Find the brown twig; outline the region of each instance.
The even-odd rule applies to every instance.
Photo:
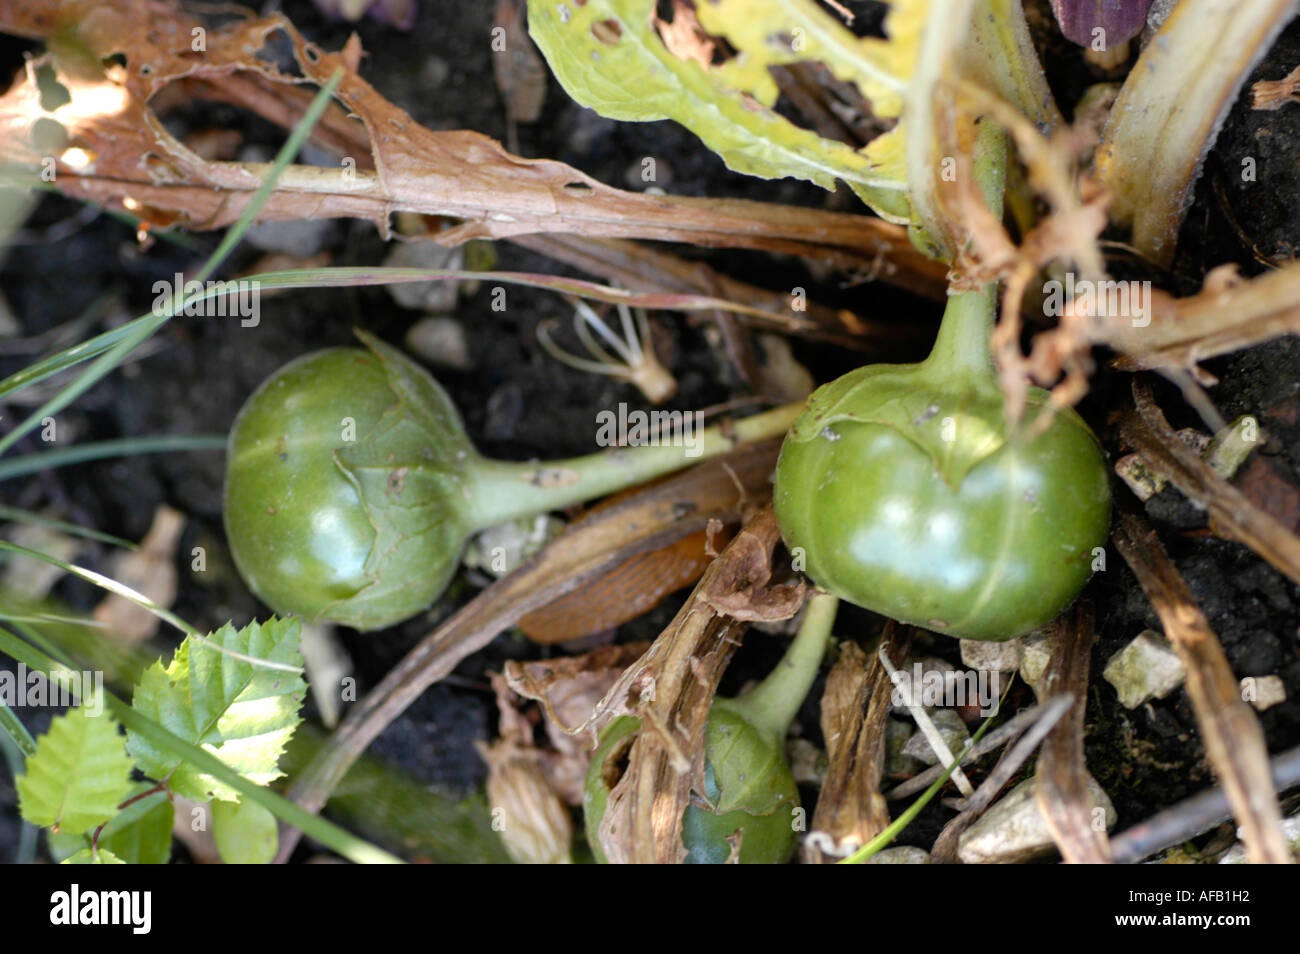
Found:
[[[1172,366],[1195,371],[1196,363],[1288,334],[1300,334],[1300,263],[1291,263],[1244,282],[1236,277],[1234,266],[1223,266],[1210,272],[1201,293],[1178,300],[1159,292],[1154,293],[1149,324],[1135,326],[1130,322],[1111,322],[1094,327],[1092,338],[1124,353],[1114,364],[1120,370],[1138,370]]]
[[[1186,686],[1204,740],[1207,759],[1224,787],[1242,832],[1251,861],[1255,863],[1291,864],[1292,859],[1280,826],[1281,814],[1273,787],[1263,732],[1249,705],[1241,699],[1238,683],[1216,636],[1154,533],[1138,516],[1122,513],[1115,536],[1117,548],[1133,570],[1160,617],[1166,635],[1186,669]]]
[[[538,234],[512,237],[509,241],[634,290],[703,294],[705,288],[713,288],[720,297],[762,309],[768,317],[740,314],[739,320],[759,328],[828,341],[858,350],[875,350],[881,346],[916,341],[924,336],[916,326],[865,319],[845,310],[837,310],[809,301],[804,312],[792,311],[792,292],[779,292],[753,286],[718,272],[703,263],[689,261],[647,245],[626,240],[559,234]],[[936,269],[932,280],[914,289],[938,300],[944,292],[942,269]],[[784,313],[789,317],[777,322],[774,317]]]
[[[1059,637],[1044,680],[1044,693],[1048,695],[1067,694],[1074,700],[1071,708],[1045,740],[1037,766],[1036,803],[1062,856],[1067,863],[1109,863],[1110,853],[1105,828],[1094,825],[1093,803],[1088,784],[1089,777],[1084,756],[1084,724],[1090,663],[1090,651],[1094,636],[1092,606],[1085,601],[1077,604],[1072,612],[1059,618],[1053,626]]]
[[[1215,786],[1133,826],[1110,840],[1113,861],[1118,864],[1131,864],[1192,838],[1231,818],[1232,812],[1228,798],[1221,786]],[[1279,793],[1300,784],[1300,746],[1273,757],[1271,763],[1272,779]]]
[[[1136,412],[1127,412],[1120,421],[1120,436],[1136,451],[1151,470],[1172,483],[1193,502],[1209,511],[1211,526],[1218,534],[1246,545],[1281,573],[1300,584],[1300,539],[1268,513],[1256,506],[1240,491],[1221,477],[1190,447],[1176,436],[1145,384],[1134,380],[1133,389]]]

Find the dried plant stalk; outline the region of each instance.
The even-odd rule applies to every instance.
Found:
[[[879,835],[891,822],[888,806],[879,786],[884,773],[886,724],[894,684],[874,653],[869,659],[857,644],[848,640],[840,645],[840,657],[829,674],[821,703],[821,726],[826,743],[829,768],[818,799],[812,827],[802,849],[803,862],[813,864],[835,863]],[[890,625],[881,643],[897,666],[905,658],[908,640],[895,638],[896,628]]]
[[[1174,8],[1129,75],[1113,108],[1094,162],[1102,182],[1116,197],[1111,209],[1113,221],[1133,228],[1132,243],[1143,255],[1164,265],[1172,261],[1177,235],[1203,161],[1250,70],[1295,12],[1294,0],[1182,0]]]
[[[635,711],[644,725],[631,746],[624,774],[612,788],[597,835],[610,863],[679,863],[688,855],[682,841],[682,817],[693,791],[704,793],[705,726],[719,680],[750,621],[789,619],[804,600],[805,583],[773,583],[772,555],[781,538],[770,504],[752,519],[710,567],[683,608],[638,663],[628,669],[604,701],[600,719],[627,709],[627,700],[635,694],[640,701]]]
[[[1091,329],[1092,338],[1124,353],[1114,364],[1122,370],[1174,367],[1195,370],[1198,362],[1289,334],[1300,334],[1300,263],[1292,263],[1244,282],[1236,277],[1236,265],[1221,266],[1210,272],[1199,295],[1176,300],[1163,293],[1155,293],[1150,324],[1138,326],[1128,321],[1100,323]]]
[[[53,186],[64,194],[138,216],[156,228],[181,223],[192,229],[217,229],[238,221],[270,168],[267,164],[207,161],[169,134],[149,103],[173,82],[188,81],[190,90],[251,108],[284,123],[298,118],[287,109],[299,84],[325,84],[337,69],[344,73],[335,96],[361,123],[334,109],[326,121],[321,141],[346,159],[339,168],[293,165],[285,168],[258,220],[349,217],[370,219],[387,239],[391,214],[406,211],[463,220],[435,237],[443,244],[544,232],[647,238],[806,255],[853,269],[878,268],[882,279],[932,288],[936,268],[911,246],[905,229],[872,217],[738,200],[651,195],[614,189],[561,162],[519,158],[485,135],[467,131],[434,131],[421,126],[362,79],[356,70],[362,51],[356,35],[340,53],[327,52],[308,42],[283,15],[242,19],[211,29],[167,0],[132,0],[113,6],[74,0],[54,5],[0,0],[0,31],[53,42],[46,58],[73,100],[47,116],[32,69],[0,96],[0,134],[11,162],[39,173],[49,159],[57,162]],[[275,37],[288,38],[300,76],[284,71],[256,53]],[[96,64],[126,51],[127,66],[87,70],[74,67],[88,53]],[[37,136],[37,120],[61,127],[65,144],[51,147]],[[197,56],[191,48],[193,30],[204,31],[206,48]]]
[[[1083,745],[1091,646],[1094,640],[1092,606],[1084,601],[1054,623],[1058,639],[1044,681],[1044,695],[1068,694],[1073,700],[1072,706],[1044,741],[1037,767],[1036,803],[1064,860],[1069,863],[1110,863],[1110,850],[1105,826],[1095,826]]]
[[[1241,699],[1239,686],[1215,633],[1196,604],[1188,587],[1166,554],[1155,534],[1138,516],[1123,513],[1114,540],[1159,615],[1165,633],[1187,671],[1186,685],[1205,745],[1207,760],[1224,786],[1252,863],[1290,864],[1293,860],[1281,828],[1281,814],[1272,780],[1264,734],[1250,706]]]

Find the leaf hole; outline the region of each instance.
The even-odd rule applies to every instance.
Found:
[[[591,30],[593,37],[606,46],[616,46],[621,38],[621,25],[613,18],[592,23]]]
[[[45,112],[53,112],[59,108],[71,102],[72,98],[69,89],[57,79],[54,68],[47,63],[37,68],[36,75],[40,106]]]

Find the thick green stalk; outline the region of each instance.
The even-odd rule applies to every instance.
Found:
[[[543,512],[562,509],[668,474],[729,451],[738,445],[782,436],[803,409],[803,404],[790,404],[722,426],[676,435],[662,434],[657,437],[662,443],[610,448],[589,455],[549,462],[504,462],[482,458],[471,465],[466,485],[474,489],[466,507],[472,529],[478,529]],[[684,419],[691,422],[695,418],[688,413]]]
[[[976,380],[992,380],[992,364],[990,342],[996,298],[996,284],[991,283],[978,290],[950,294],[936,341],[924,364],[945,379],[963,375]]]
[[[825,593],[818,593],[811,598],[799,631],[779,664],[755,689],[741,697],[721,702],[761,732],[776,740],[782,739],[806,697],[815,679],[829,639],[839,603],[838,597]]]
[[[950,294],[936,342],[925,363],[937,373],[946,376],[965,374],[977,379],[991,379],[992,363],[990,340],[996,303],[997,283],[990,283],[979,289]],[[1006,175],[1006,136],[991,118],[986,117],[980,122],[977,130],[973,161],[973,175],[990,211],[999,219],[1002,214]]]

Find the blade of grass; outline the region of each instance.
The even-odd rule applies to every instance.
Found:
[[[100,542],[130,550],[139,549],[137,544],[105,533],[60,520],[33,513],[22,509],[0,504],[0,519],[20,523],[29,523],[47,527],[71,535]]]
[[[641,308],[686,311],[723,310],[771,320],[788,326],[792,320],[789,314],[773,312],[710,296],[676,293],[644,293],[615,288],[584,280],[536,273],[371,267],[331,267],[259,273],[242,280],[258,284],[259,289],[359,286],[439,280],[467,280],[495,282],[551,290],[584,298]],[[147,314],[24,368],[0,382],[0,400],[63,370],[107,352],[134,331],[157,319],[151,314]],[[185,301],[185,306],[228,293],[225,289],[215,286],[203,290]]]
[[[21,721],[8,705],[0,699],[0,727],[24,757],[32,755],[36,750],[36,744],[34,739]]]
[[[183,287],[177,289],[170,305],[157,314],[150,314],[132,323],[133,329],[95,359],[87,369],[0,440],[0,454],[5,453],[20,438],[38,425],[43,418],[53,415],[67,406],[102,378],[117,368],[132,351],[158,331],[174,314],[183,310],[188,301]],[[293,160],[312,129],[326,108],[342,76],[342,70],[337,70],[330,80],[318,93],[278,154],[267,176],[242,216],[227,233],[199,271],[194,280],[202,284],[212,275],[242,238],[255,216],[271,193],[282,171]]]
[[[181,451],[224,451],[227,443],[226,435],[160,435],[116,439],[75,445],[70,447],[28,454],[14,459],[0,462],[0,482],[49,469],[95,460],[135,455]]]
[[[210,753],[186,742],[140,714],[111,693],[104,692],[105,704],[120,723],[176,757],[183,758],[199,769],[216,777],[285,822],[301,829],[312,838],[356,863],[401,863],[400,859],[356,837],[318,816],[311,815],[279,795],[248,780]],[[5,629],[0,628],[0,651],[25,664],[30,670],[44,672],[47,676],[63,666],[23,642]]]
[[[36,550],[0,540],[0,550],[21,554],[56,566],[77,577],[127,599],[199,642],[220,653],[259,667],[301,674],[304,668],[282,663],[277,663],[241,653],[208,641],[205,636],[181,618],[137,591],[117,581],[96,572],[55,558]]]

